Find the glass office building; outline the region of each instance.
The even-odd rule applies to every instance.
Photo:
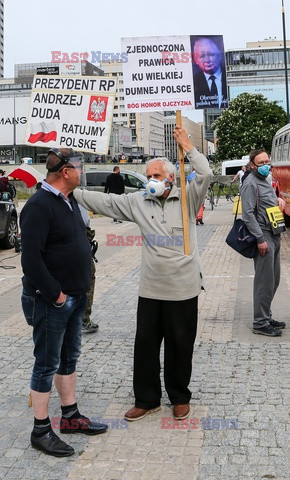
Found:
[[[225,55],[226,57],[227,82],[229,94],[229,99],[232,100],[242,92],[263,94],[269,100],[274,100],[286,110],[285,70],[284,63],[284,53],[283,42],[272,38],[259,42],[248,42],[245,48],[227,50]],[[204,111],[205,137],[207,139],[213,141],[214,135],[211,125],[215,119],[219,117],[222,111],[217,109],[208,109]],[[289,70],[290,64],[290,41],[287,41],[287,65]]]

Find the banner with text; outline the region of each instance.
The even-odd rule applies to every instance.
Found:
[[[213,108],[222,108],[227,107],[227,92],[224,53],[223,40],[222,36],[207,35],[203,36],[192,36],[148,37],[134,37],[122,39],[122,50],[127,56],[127,62],[123,63],[125,107],[127,112],[142,112],[158,110],[175,110]]]
[[[55,77],[49,76],[35,76],[32,89],[29,114],[25,138],[25,143],[31,146],[54,147],[67,147],[87,152],[95,153],[101,155],[107,154],[108,150],[116,89],[116,79],[112,77],[59,76]]]

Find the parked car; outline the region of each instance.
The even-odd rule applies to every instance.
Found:
[[[1,194],[0,192],[0,248],[13,248],[15,245],[15,238],[18,232],[17,213],[15,206],[8,192],[4,192]]]
[[[143,175],[139,173],[129,170],[125,170],[119,173],[124,177],[125,189],[125,193],[133,192],[145,189],[145,185],[147,182],[147,178]],[[107,177],[113,172],[107,170],[91,170],[86,172],[87,189],[102,192],[104,192],[105,185]]]

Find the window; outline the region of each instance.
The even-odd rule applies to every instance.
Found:
[[[289,148],[288,134],[285,134],[284,138],[284,142],[282,156],[281,160],[286,161],[288,158],[288,146]]]
[[[87,186],[105,186],[106,179],[110,172],[87,172],[86,175],[87,182]]]
[[[142,181],[136,177],[129,174],[125,174],[125,186],[131,187],[140,188]]]

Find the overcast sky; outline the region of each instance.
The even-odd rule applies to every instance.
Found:
[[[171,0],[80,0],[50,0],[46,2],[42,0],[4,0],[4,77],[14,77],[14,63],[46,62],[51,60],[51,51],[56,50],[69,53],[98,51],[107,52],[120,52],[120,37],[164,35],[223,35],[225,49],[244,47],[247,41],[260,41],[270,37],[282,40],[281,0],[202,0],[179,0],[175,2]],[[286,30],[290,39],[290,0],[285,0],[286,20]],[[197,116],[201,116],[201,112],[196,112]]]

